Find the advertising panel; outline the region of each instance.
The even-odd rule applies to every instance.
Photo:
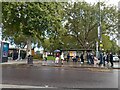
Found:
[[[0,55],[1,53],[0,58],[0,62],[7,62],[8,61],[8,57],[9,47],[9,43],[5,42],[1,42],[1,46]]]
[[[70,51],[69,54],[70,52],[70,56],[76,56],[76,51]]]
[[[3,43],[3,52],[2,50],[3,54],[2,53],[3,56],[1,57],[8,57],[9,45],[8,43]]]

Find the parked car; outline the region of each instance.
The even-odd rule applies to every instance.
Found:
[[[119,56],[113,56],[113,61],[115,62],[119,62],[120,60],[118,57]]]

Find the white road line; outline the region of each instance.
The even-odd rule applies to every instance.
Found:
[[[4,84],[0,84],[0,88],[57,88],[55,87],[49,87],[48,85],[42,86],[35,86],[23,85],[16,85]]]

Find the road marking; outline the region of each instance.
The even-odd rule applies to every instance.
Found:
[[[35,86],[23,85],[16,85],[4,84],[0,84],[0,87],[3,88],[57,88],[55,87],[49,87],[48,85],[42,86]]]

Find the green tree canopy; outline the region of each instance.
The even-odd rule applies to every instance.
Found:
[[[98,28],[99,20],[101,20],[101,24],[102,34],[106,34],[108,35],[112,33],[116,33],[117,31],[117,23],[118,19],[117,17],[118,13],[116,8],[113,6],[109,7],[104,4],[103,2],[99,3],[92,5],[85,2],[75,2],[73,3],[68,3],[70,4],[66,6],[66,20],[67,22],[65,28],[66,26],[67,31],[67,35],[69,35],[73,37],[74,39],[75,37],[75,42],[77,42],[78,43],[80,48],[88,49],[91,48],[95,48],[92,46],[95,46],[95,42],[99,39],[97,37],[98,35]],[[99,12],[99,5],[100,3],[101,8]]]
[[[112,6],[106,6],[103,2],[91,5],[86,2],[63,3],[58,2],[3,2],[2,5],[2,12],[3,34],[4,38],[12,38],[15,43],[16,44],[20,45],[21,43],[24,47],[27,43],[27,41],[31,41],[34,43],[38,43],[39,47],[41,45],[45,48],[51,51],[58,48],[69,48],[67,49],[74,48],[81,48],[86,49],[95,48],[95,44],[98,39],[98,25],[99,20],[101,20],[101,24],[102,34],[107,35],[109,35],[118,34],[118,27],[117,29],[118,23],[118,13],[116,7]],[[102,37],[106,40],[104,41],[109,41],[107,36],[106,37]],[[99,5],[101,6],[100,11],[99,13]],[[105,47],[108,48],[110,47]]]
[[[42,40],[49,37],[49,35],[53,35],[52,34],[55,30],[59,30],[61,27],[61,23],[63,11],[62,10],[62,5],[61,3],[51,2],[48,3],[44,2],[31,2],[33,3],[27,2],[3,2],[2,5],[2,10],[3,28],[3,37],[11,38],[11,37],[13,38],[15,43],[18,44],[17,42],[22,42],[27,43],[27,40],[30,40],[30,36],[34,41],[32,42],[36,42],[40,44]]]

